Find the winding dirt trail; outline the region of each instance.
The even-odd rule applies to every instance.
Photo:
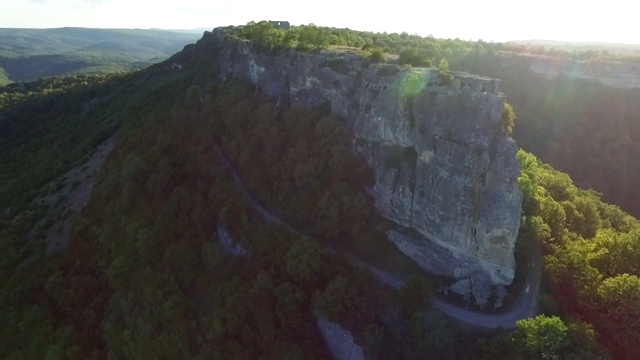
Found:
[[[467,324],[488,329],[495,329],[500,328],[509,329],[515,327],[515,323],[519,320],[527,319],[536,316],[536,306],[540,288],[541,258],[535,253],[531,260],[530,270],[518,298],[505,313],[497,314],[485,314],[471,311],[434,297],[432,304],[434,308],[451,317]],[[283,219],[270,211],[256,199],[246,186],[218,143],[211,137],[209,138],[219,160],[232,176],[233,181],[256,212],[268,223],[285,226],[299,234],[301,232],[289,224]],[[381,270],[357,257],[353,256],[348,259],[352,265],[368,269],[377,280],[395,289],[403,288],[407,281],[404,277]],[[328,247],[327,251],[332,253],[336,251]]]

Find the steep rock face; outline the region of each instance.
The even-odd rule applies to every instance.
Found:
[[[351,332],[344,329],[339,325],[331,322],[321,317],[317,316],[317,324],[327,344],[330,351],[336,360],[362,360],[366,359],[363,349],[354,342]]]
[[[515,269],[513,250],[520,223],[522,196],[517,181],[520,172],[515,144],[507,135],[501,120],[505,100],[498,93],[499,81],[463,74],[455,74],[451,84],[442,86],[436,68],[407,69],[391,64],[365,64],[357,54],[324,52],[313,54],[290,51],[271,56],[253,51],[249,42],[231,38],[218,29],[208,35],[218,48],[221,73],[226,80],[235,77],[252,82],[265,94],[278,99],[279,103],[312,106],[330,106],[333,114],[345,120],[355,137],[354,148],[365,156],[375,175],[375,184],[369,191],[380,214],[404,227],[417,231],[422,238],[408,240],[400,235],[392,239],[400,249],[426,269],[433,271],[438,255],[430,255],[434,244],[443,248],[454,261],[440,261],[435,271],[459,279],[482,273],[488,276],[492,284],[509,284],[513,280]]]

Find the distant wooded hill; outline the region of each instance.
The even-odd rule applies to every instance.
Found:
[[[0,86],[13,81],[26,81],[44,77],[83,73],[92,73],[122,71],[145,67],[152,63],[165,59],[183,48],[186,44],[194,42],[201,36],[201,32],[197,31],[122,29],[67,28],[50,29],[22,29],[10,28],[0,29]]]
[[[502,79],[502,88],[518,115],[513,135],[518,145],[558,169],[569,174],[580,187],[594,189],[602,194],[605,201],[615,204],[635,216],[640,216],[640,190],[634,182],[640,175],[640,141],[637,135],[640,134],[640,104],[637,100],[640,95],[640,89],[629,89],[609,87],[594,79],[583,79],[561,74],[554,76],[542,76],[531,69],[532,58],[511,54],[488,53],[469,56],[451,66],[455,69],[465,69],[469,72]],[[600,66],[615,70],[615,65]],[[637,76],[630,72],[629,77]]]

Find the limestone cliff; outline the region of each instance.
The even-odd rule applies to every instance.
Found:
[[[488,276],[493,284],[509,284],[513,279],[515,268],[513,250],[520,223],[522,196],[517,181],[520,172],[514,142],[508,137],[501,121],[504,105],[497,80],[456,73],[451,84],[441,85],[437,69],[423,68],[417,69],[405,68],[392,64],[366,64],[357,54],[346,52],[301,53],[291,50],[273,56],[253,51],[249,42],[226,36],[223,30],[217,29],[202,39],[216,45],[221,74],[226,80],[235,77],[250,81],[264,93],[277,99],[282,104],[321,106],[329,104],[334,115],[345,120],[354,135],[354,149],[364,155],[375,174],[375,184],[369,191],[380,214],[406,228],[412,229],[422,235],[417,239],[390,233],[390,238],[404,252],[426,269],[457,278],[467,278],[479,273]],[[433,250],[435,244],[442,248]]]

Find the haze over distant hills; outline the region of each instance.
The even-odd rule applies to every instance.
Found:
[[[146,67],[150,64],[164,59],[182,49],[185,45],[198,39],[203,32],[198,29],[191,30],[129,29],[101,29],[66,27],[50,29],[28,29],[8,28],[0,29],[0,85],[15,81],[25,81],[43,77],[93,72],[123,71]]]
[[[509,41],[510,43],[527,44],[537,44],[549,46],[562,46],[585,47],[606,47],[615,48],[640,49],[640,44],[624,43],[598,42],[586,42],[568,41],[556,40],[534,39],[527,39],[525,40],[517,40]]]

